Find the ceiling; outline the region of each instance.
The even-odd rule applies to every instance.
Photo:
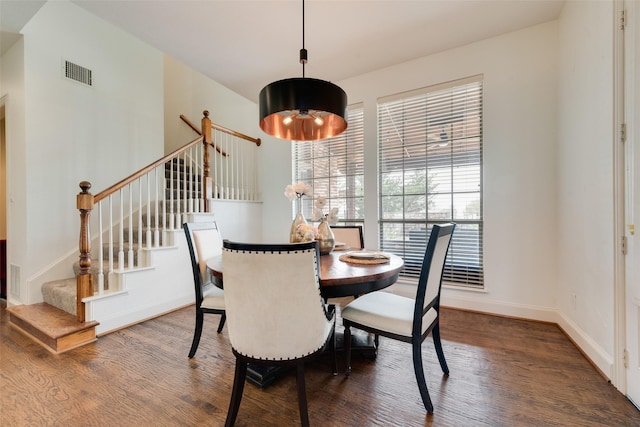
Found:
[[[305,5],[305,48],[310,52],[304,75],[334,82],[522,28],[556,19],[565,1],[557,0],[306,0]],[[260,89],[273,81],[303,75],[298,57],[302,42],[302,2],[298,0],[72,0],[72,2],[188,65],[255,103]],[[15,41],[10,40],[45,2],[37,0],[0,0],[0,10],[3,51]]]

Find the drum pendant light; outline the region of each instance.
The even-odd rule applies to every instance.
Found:
[[[260,128],[266,133],[277,138],[296,141],[304,141],[319,140],[334,137],[342,133],[347,127],[346,117],[347,97],[345,92],[335,84],[322,80],[305,77],[305,65],[307,61],[307,51],[304,47],[304,0],[302,0],[302,28],[303,32],[302,47],[300,51],[300,62],[303,68],[302,78],[292,78],[276,81],[264,87],[259,94],[259,108]]]

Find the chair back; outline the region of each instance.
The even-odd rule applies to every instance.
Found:
[[[414,336],[420,336],[425,333],[425,328],[427,328],[431,322],[426,322],[423,326],[423,318],[432,307],[437,311],[439,311],[440,294],[444,267],[451,240],[456,224],[452,223],[433,225],[425,253],[421,270],[416,297],[414,316],[413,333]]]
[[[200,306],[203,298],[204,290],[208,287],[213,285],[206,264],[206,259],[222,254],[222,239],[219,228],[215,222],[198,222],[194,223],[184,223],[183,228],[185,232],[193,269],[196,298],[196,306]]]
[[[225,299],[229,339],[234,350],[240,354],[256,359],[273,360],[298,359],[322,349],[331,335],[333,322],[330,318],[320,293],[319,278],[319,250],[317,242],[286,244],[245,244],[225,240],[223,244],[222,263],[223,267]]]
[[[364,247],[363,233],[362,226],[354,226],[351,225],[347,226],[330,226],[334,234],[335,241],[344,243],[352,249],[363,249]]]

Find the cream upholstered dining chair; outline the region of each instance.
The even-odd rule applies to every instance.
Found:
[[[217,332],[221,333],[226,319],[225,310],[224,293],[219,283],[216,284],[206,266],[206,259],[222,254],[222,240],[220,232],[215,222],[183,223],[183,226],[190,255],[194,280],[196,316],[195,328],[192,343],[188,357],[193,358],[199,345],[202,332],[205,313],[221,315]]]
[[[333,374],[337,373],[335,353],[335,306],[325,304],[320,294],[319,275],[319,249],[316,241],[292,244],[244,244],[225,240],[223,244],[222,264],[224,278],[226,310],[228,321],[228,334],[236,361],[234,384],[225,426],[233,426],[237,417],[247,373],[247,364],[276,365],[296,365],[298,398],[300,417],[303,426],[309,426],[304,371],[304,363],[330,349]]]
[[[351,249],[355,250],[364,248],[364,243],[362,226],[340,226],[336,225],[331,227],[332,232],[333,230],[335,241],[338,242],[342,242]]]
[[[448,375],[449,371],[441,344],[439,326],[440,294],[443,270],[455,224],[449,223],[432,227],[424,257],[415,299],[408,298],[382,291],[378,291],[363,295],[350,303],[342,310],[346,359],[346,375],[351,373],[351,327],[363,330],[389,338],[411,343],[412,347],[414,370],[419,389],[424,406],[428,413],[433,413],[433,406],[428,391],[424,374],[421,351],[422,343],[431,331],[436,353],[443,372]]]

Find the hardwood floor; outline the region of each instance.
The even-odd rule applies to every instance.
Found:
[[[443,308],[441,326],[444,350],[451,373],[448,378],[442,375],[430,337],[424,344],[425,373],[435,410],[434,415],[426,416],[414,378],[410,345],[382,338],[377,359],[371,360],[354,355],[352,376],[347,379],[343,373],[332,377],[328,362],[321,361],[307,365],[306,379],[311,425],[320,426],[640,426],[640,412],[597,372],[555,325],[509,319]],[[50,353],[9,326],[7,322],[6,302],[2,300],[0,310],[0,426],[222,426],[226,417],[233,377],[234,359],[230,349],[226,326],[221,335],[216,335],[218,316],[205,316],[205,328],[195,359],[187,359],[193,331],[194,309],[190,307],[99,338],[96,342],[60,355]],[[236,426],[299,426],[294,372],[290,372],[275,384],[263,390],[247,383]],[[340,355],[339,370],[345,365]]]

